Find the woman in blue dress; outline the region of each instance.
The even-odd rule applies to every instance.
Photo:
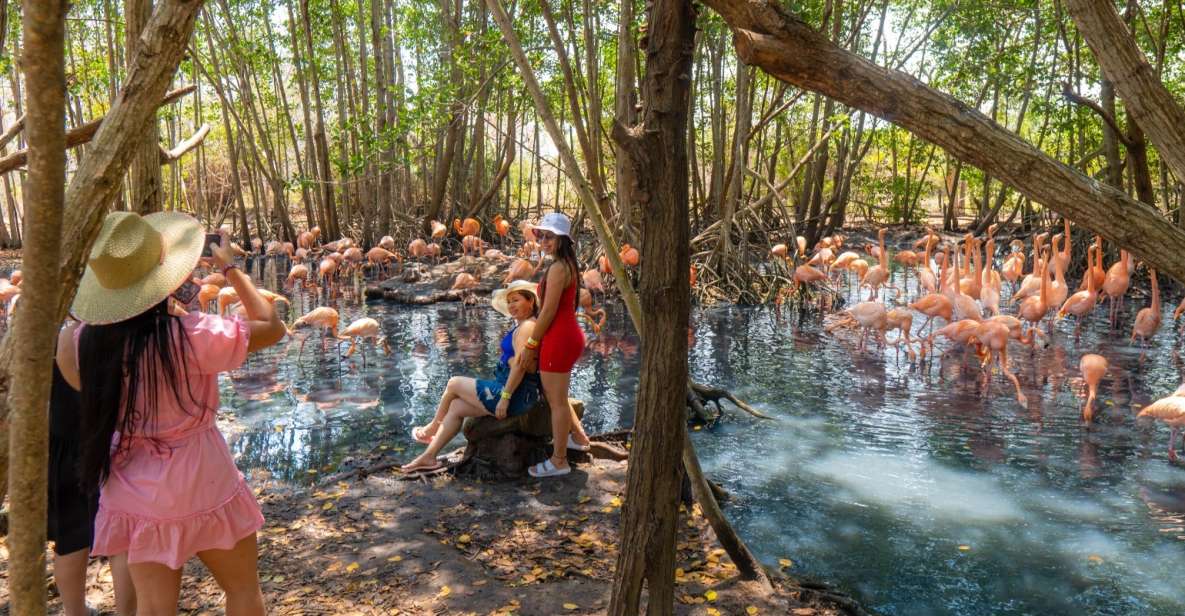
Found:
[[[501,420],[525,413],[536,404],[540,395],[540,381],[536,366],[521,365],[519,359],[528,339],[532,334],[539,306],[535,283],[517,279],[504,289],[496,290],[490,305],[501,313],[514,319],[517,323],[502,339],[500,345],[501,357],[493,379],[476,379],[468,377],[451,377],[432,421],[426,425],[413,429],[413,438],[428,445],[426,450],[402,468],[403,472],[422,472],[438,469],[443,465],[436,457],[440,450],[458,434],[465,418],[492,415]]]

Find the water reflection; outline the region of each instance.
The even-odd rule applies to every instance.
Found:
[[[890,347],[856,354],[854,336],[824,334],[814,318],[801,319],[792,310],[725,306],[694,311],[689,332],[691,374],[699,381],[729,389],[779,420],[771,424],[733,413],[713,429],[693,434],[706,470],[737,496],[727,512],[764,561],[793,558],[797,573],[832,581],[886,614],[1185,614],[1185,588],[1177,580],[1185,565],[1185,469],[1166,463],[1162,428],[1134,420],[1138,409],[1177,387],[1182,377],[1182,361],[1171,352],[1181,335],[1167,327],[1158,334],[1146,360],[1098,315],[1084,327],[1081,342],[1073,344],[1070,325],[1058,330],[1051,345],[1031,350],[1014,345],[1010,360],[1029,402],[1022,407],[999,371],[986,377],[974,355],[957,350],[916,365]],[[288,479],[314,478],[333,469],[352,450],[413,450],[409,428],[428,419],[449,375],[491,373],[497,358],[494,347],[508,324],[491,310],[446,304],[416,307],[338,302],[343,323],[365,315],[378,319],[395,353],[341,358],[339,348],[310,343],[300,359],[293,348],[268,350],[224,381],[224,403],[235,413],[234,449],[243,468],[258,467]],[[594,433],[631,425],[641,350],[624,313],[611,307],[609,320],[573,373],[572,394],[588,403],[585,427]],[[1086,351],[1104,355],[1111,366],[1100,387],[1095,425],[1081,424],[1078,361]]]

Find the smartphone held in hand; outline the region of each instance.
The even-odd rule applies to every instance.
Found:
[[[212,252],[209,244],[215,244],[222,245],[222,235],[216,232],[214,233],[206,233],[201,256],[208,258],[212,256]]]

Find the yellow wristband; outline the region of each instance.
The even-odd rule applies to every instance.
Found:
[[[513,395],[505,390],[502,390],[500,396],[501,394],[501,399],[506,400],[510,400],[512,396]]]

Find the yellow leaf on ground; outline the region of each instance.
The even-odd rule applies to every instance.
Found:
[[[466,534],[461,534],[457,539],[458,544],[463,544],[470,543],[471,539],[470,535]]]
[[[961,551],[970,551],[971,547],[968,545],[959,545],[958,548]]]
[[[717,592],[713,590],[709,590],[704,593],[704,597],[709,601],[715,601],[717,597]]]
[[[351,573],[359,569],[361,567],[360,566],[357,562],[353,562],[346,567],[346,572]]]
[[[565,603],[564,602],[563,607],[568,610],[573,610],[578,609],[578,605],[574,603]]]
[[[610,502],[610,506],[618,507],[622,505],[622,501],[620,497],[615,496]]]
[[[758,608],[754,606],[751,605],[746,607],[746,613],[750,615],[751,616],[758,614],[759,612]]]
[[[322,507],[323,510],[328,510],[334,507],[334,503],[330,501],[331,502],[325,502],[323,506]]]
[[[706,612],[708,616],[720,616],[721,613],[717,609],[712,607],[708,607]]]
[[[441,587],[438,593],[437,597],[442,598],[449,596],[451,594],[451,590],[449,586],[446,585]]]
[[[782,558],[778,560],[780,568],[789,568],[793,566],[793,561],[786,558]]]
[[[403,560],[403,557],[399,555],[395,555],[386,559],[390,562],[399,562]]]
[[[1087,560],[1092,564],[1098,565],[1103,563],[1104,559],[1100,556],[1096,554],[1092,554],[1088,556]]]

